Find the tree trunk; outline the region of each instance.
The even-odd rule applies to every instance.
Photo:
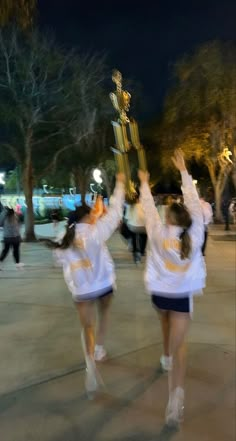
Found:
[[[221,167],[219,172],[217,176],[217,173],[216,168],[218,164],[215,162],[207,161],[207,165],[211,180],[214,189],[215,199],[215,220],[219,222],[223,222],[223,218],[221,206],[221,202],[222,196],[226,183],[230,170],[229,168],[225,167]]]
[[[235,163],[234,168],[232,172],[232,180],[236,191],[236,165]],[[235,160],[236,162],[236,159]]]
[[[221,202],[223,189],[221,189],[219,185],[216,185],[214,189],[215,195],[215,220],[219,222],[222,222],[223,220],[223,218],[221,206]]]
[[[33,199],[33,176],[32,163],[30,158],[27,158],[26,161],[24,172],[24,176],[23,183],[24,191],[26,202],[27,207],[26,211],[25,226],[25,240],[28,242],[35,241],[36,239],[34,229],[34,222]]]
[[[16,190],[17,196],[20,196],[21,190],[21,171],[19,163],[16,168]]]
[[[222,208],[221,209],[222,201],[222,196],[229,174],[229,169],[225,168],[226,169],[221,169],[217,178],[216,184],[214,189],[215,191],[215,208],[216,206],[215,213],[215,218],[216,220],[221,222],[223,221]]]
[[[77,180],[78,190],[81,195],[81,202],[84,203],[85,203],[86,195],[88,188],[88,181],[90,174],[90,169],[87,169],[83,170],[82,168],[78,168],[77,171],[76,176]]]

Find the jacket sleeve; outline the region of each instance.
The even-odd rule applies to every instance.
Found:
[[[213,218],[213,211],[211,205],[207,202],[203,201],[205,202],[201,205],[202,207],[203,214],[204,224],[207,225],[211,223]]]
[[[140,200],[143,208],[145,220],[145,224],[148,237],[149,237],[150,240],[152,236],[156,237],[156,234],[162,229],[163,225],[160,217],[154,202],[148,183],[144,183],[141,185],[140,192],[141,196]]]
[[[185,172],[181,172],[182,182],[182,191],[184,199],[184,203],[189,211],[192,219],[191,235],[193,243],[193,246],[196,245],[202,244],[203,240],[204,226],[203,215],[200,200],[195,186],[193,182],[192,178],[187,171],[183,171]]]
[[[104,242],[108,240],[111,236],[118,226],[122,218],[123,214],[123,210],[125,191],[123,183],[117,182],[114,192],[111,198],[111,202],[107,213],[97,221],[95,225],[92,226],[93,233],[93,237],[100,241],[100,242]]]

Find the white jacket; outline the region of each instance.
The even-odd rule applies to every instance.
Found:
[[[204,234],[204,228],[202,212],[197,192],[191,177],[187,172],[182,172],[182,190],[184,198],[184,202],[190,213],[192,220],[192,225],[189,231],[192,243],[192,251],[189,259],[181,260],[179,248],[180,244],[179,237],[182,231],[181,227],[169,225],[163,225],[154,203],[148,184],[142,184],[141,189],[141,202],[143,206],[146,220],[146,228],[150,245],[150,251],[147,258],[147,263],[145,273],[145,281],[147,290],[151,293],[161,293],[162,296],[171,297],[180,297],[200,293],[205,284],[206,273],[204,260],[201,250]]]
[[[212,222],[213,218],[213,211],[211,205],[203,199],[200,198],[200,202],[202,210],[204,225],[207,227],[208,224]]]
[[[115,274],[113,261],[105,244],[116,229],[122,217],[122,212],[124,200],[124,184],[117,183],[113,196],[113,200],[112,204],[108,209],[108,213],[101,218],[94,224],[78,223],[76,226],[75,240],[73,246],[65,250],[57,249],[55,252],[58,263],[62,263],[65,280],[74,300],[79,302],[88,296],[96,298],[100,294],[104,292],[115,284]]]
[[[139,230],[145,232],[145,218],[143,210],[143,208],[140,202],[130,205],[128,205],[126,210],[125,217],[128,227],[131,231],[135,232]]]

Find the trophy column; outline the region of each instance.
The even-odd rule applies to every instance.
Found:
[[[126,126],[121,124],[118,122],[112,121],[112,124],[115,138],[116,148],[112,149],[115,155],[115,157],[118,168],[119,171],[125,174],[126,178],[126,190],[128,194],[132,194],[132,187],[131,182],[130,169],[128,155],[129,148],[130,148],[128,139],[127,137]]]
[[[126,177],[126,189],[128,196],[132,197],[134,190],[132,185],[131,178],[128,153],[132,145],[137,151],[139,164],[139,168],[146,172],[147,167],[145,151],[140,142],[137,122],[134,119],[130,120],[127,115],[128,110],[129,111],[131,95],[126,91],[122,89],[122,76],[119,71],[115,70],[111,78],[116,85],[116,91],[110,94],[111,101],[115,109],[119,114],[119,117],[117,121],[112,121],[112,123],[115,139],[116,147],[111,149],[114,152],[118,168]],[[129,137],[131,141],[129,141],[127,133],[127,125],[129,128]]]
[[[146,153],[141,143],[140,142],[138,127],[138,126],[137,122],[133,119],[131,121],[130,119],[129,125],[130,135],[132,144],[135,148],[137,151],[138,157],[139,167],[142,171],[146,171],[147,170]]]

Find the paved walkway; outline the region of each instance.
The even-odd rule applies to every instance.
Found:
[[[189,336],[189,358],[186,387],[187,394],[185,422],[179,432],[168,431],[163,425],[167,394],[167,377],[159,371],[159,358],[161,354],[161,335],[158,321],[143,288],[143,266],[136,268],[124,244],[118,235],[114,235],[109,244],[117,269],[118,291],[113,304],[111,322],[107,343],[110,359],[99,368],[107,386],[92,403],[87,400],[84,390],[84,366],[80,340],[80,328],[78,319],[59,268],[54,267],[50,251],[40,243],[22,244],[22,260],[27,264],[24,271],[16,271],[9,256],[4,271],[0,273],[0,352],[1,356],[0,371],[0,441],[177,441],[233,441],[235,437],[234,417],[235,379],[235,241],[224,241],[225,233],[217,228],[210,236],[207,252],[208,285],[204,296],[196,300],[194,318]],[[51,226],[38,226],[36,232],[42,236],[48,236]],[[214,234],[222,236],[222,240],[214,240]]]

